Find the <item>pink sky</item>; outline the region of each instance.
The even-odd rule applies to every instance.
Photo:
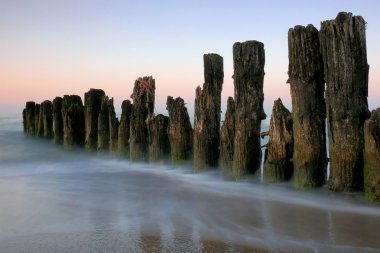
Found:
[[[264,107],[269,116],[273,101],[279,97],[290,107],[289,85],[285,83],[287,79],[287,30],[296,25],[306,25],[312,22],[318,29],[320,21],[334,18],[339,11],[346,10],[363,16],[368,23],[367,33],[368,61],[370,65],[369,88],[369,103],[371,110],[380,105],[380,18],[377,12],[380,8],[380,1],[370,0],[365,5],[350,1],[343,3],[339,0],[324,0],[313,3],[305,3],[297,0],[290,3],[273,0],[261,4],[257,9],[254,1],[245,1],[240,5],[230,3],[202,2],[200,10],[197,4],[171,3],[160,4],[145,0],[135,4],[116,1],[112,1],[108,4],[86,0],[82,1],[43,2],[36,0],[21,3],[17,0],[0,3],[0,9],[4,11],[0,16],[0,112],[21,112],[27,99],[38,102],[67,94],[77,94],[82,96],[89,88],[102,88],[108,96],[115,98],[115,107],[119,110],[122,100],[129,98],[133,88],[134,80],[140,76],[151,75],[156,79],[156,105],[158,112],[165,113],[165,104],[167,95],[183,97],[187,103],[189,111],[192,112],[196,86],[203,84],[203,53],[217,53],[223,56],[225,76],[222,98],[223,109],[228,96],[233,96],[233,82],[231,77],[233,73],[232,46],[234,42],[255,39],[265,43],[266,58],[264,90],[265,98]],[[328,3],[331,8],[324,8]]]

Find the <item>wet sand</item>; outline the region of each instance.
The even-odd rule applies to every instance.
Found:
[[[81,150],[65,150],[48,141],[27,137],[20,131],[21,122],[6,120],[7,124],[0,123],[0,253],[7,253],[64,253],[175,252],[347,252],[380,252],[379,230],[380,226],[380,207],[366,202],[361,194],[339,194],[320,189],[312,191],[299,191],[292,189],[291,184],[280,184],[267,187],[260,184],[260,174],[244,182],[231,182],[223,180],[217,171],[195,174],[187,167],[176,168],[162,164],[152,165],[132,163],[107,155],[88,153]]]

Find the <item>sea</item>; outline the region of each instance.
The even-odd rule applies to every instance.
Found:
[[[305,191],[293,189],[292,182],[267,186],[262,184],[261,171],[250,178],[237,182],[225,180],[218,170],[202,173],[193,173],[190,165],[174,167],[168,163],[157,164],[133,163],[124,158],[112,154],[88,152],[80,148],[67,150],[49,140],[23,134],[21,114],[4,115],[0,115],[0,253],[41,253],[64,252],[70,253],[169,252],[374,252],[380,252],[380,206],[366,202],[362,193],[332,193],[323,188]]]

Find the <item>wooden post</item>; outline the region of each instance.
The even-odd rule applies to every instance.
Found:
[[[62,106],[63,128],[63,142],[64,146],[69,147],[74,145],[78,145],[82,146],[84,143],[84,109],[81,97],[76,95],[66,95],[63,97]]]
[[[171,150],[171,154],[172,162],[176,165],[182,164],[186,160],[192,156],[192,152],[193,132],[188,113],[183,99],[179,97],[174,100],[172,96],[168,96],[167,101],[167,109],[169,113],[169,122],[168,133],[170,144]]]
[[[62,103],[63,99],[60,97],[56,97],[53,101],[53,118],[54,138],[54,143],[57,144],[62,144],[63,142],[63,127],[62,108]]]
[[[324,90],[324,77],[322,57],[320,50],[319,35],[318,30],[310,24],[307,27],[299,26],[289,29],[288,36],[289,60],[289,68],[288,73],[292,99],[292,110],[294,137],[294,157],[293,157],[295,185],[300,188],[321,186],[325,183],[327,162],[326,147],[325,109]]]
[[[326,87],[326,102],[329,140],[330,168],[330,177],[328,186],[331,190],[346,191],[355,191],[363,189],[363,169],[364,163],[363,158],[364,140],[363,127],[365,121],[369,116],[367,97],[368,93],[368,75],[369,67],[367,62],[366,41],[365,33],[366,23],[362,17],[358,16],[354,16],[350,13],[341,12],[337,16],[335,20],[321,22],[320,40],[323,58]]]
[[[372,111],[371,117],[365,122],[364,129],[365,149],[364,154],[364,158],[365,164],[364,171],[365,195],[368,200],[380,203],[380,108]]]
[[[35,134],[35,114],[36,106],[35,102],[31,101],[27,101],[29,102],[26,102],[25,112],[26,116],[26,133],[33,135]]]
[[[168,135],[169,117],[160,114],[156,116],[152,115],[147,118],[146,122],[148,127],[149,137],[149,162],[161,162],[167,157],[170,152],[170,145]]]
[[[129,145],[130,151],[130,159],[133,161],[148,161],[148,129],[146,125],[145,121],[149,115],[153,113],[154,109],[155,93],[155,80],[151,77],[147,77],[139,78],[135,81],[133,93],[131,97],[133,100],[133,106],[131,116]]]
[[[104,91],[100,89],[91,89],[85,93],[84,98],[84,102],[85,124],[85,144],[86,148],[91,149],[97,149],[98,125],[98,121],[99,115],[102,99],[105,95]]]
[[[122,112],[120,120],[120,124],[118,130],[118,147],[119,153],[123,156],[129,156],[129,146],[130,126],[130,121],[132,109],[133,105],[131,104],[130,100],[123,100],[121,108],[122,108]]]
[[[287,181],[291,178],[293,171],[293,165],[291,161],[293,157],[293,122],[291,114],[287,108],[285,108],[283,104],[280,98],[274,102],[270,123],[269,138],[268,147],[266,151],[263,174],[264,173],[263,177],[265,184]]]
[[[220,133],[220,122],[221,100],[221,94],[224,75],[223,68],[223,58],[216,54],[206,54],[203,56],[204,64],[204,76],[205,82],[203,85],[203,90],[198,86],[196,90],[194,121],[194,170],[199,171],[205,170],[208,167],[214,167],[218,165],[219,155]]]
[[[53,109],[52,102],[48,100],[45,100],[45,101],[41,103],[41,111],[43,126],[43,136],[46,138],[53,138],[54,135],[53,130]]]
[[[235,128],[234,151],[232,175],[236,180],[248,174],[253,174],[260,168],[261,164],[260,126],[262,120],[266,118],[263,108],[263,104],[264,96],[263,91],[264,71],[265,59],[264,44],[257,41],[249,41],[242,43],[235,43],[233,47],[234,71],[235,101]]]

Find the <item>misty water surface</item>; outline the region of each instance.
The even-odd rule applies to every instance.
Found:
[[[267,187],[260,184],[260,174],[244,182],[225,182],[217,172],[193,174],[190,168],[173,168],[167,165],[132,164],[127,161],[104,154],[88,153],[81,149],[65,150],[49,141],[24,135],[22,131],[22,120],[18,116],[0,117],[0,253],[53,252],[204,252],[206,243],[210,241],[226,245],[223,249],[230,252],[240,252],[232,245],[243,245],[253,248],[263,248],[275,252],[380,252],[380,208],[365,202],[361,194],[333,194],[321,189],[309,192],[294,191],[288,184]]]

